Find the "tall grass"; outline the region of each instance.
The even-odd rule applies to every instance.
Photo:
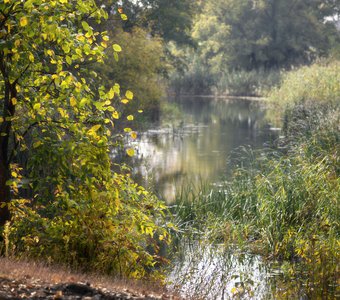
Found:
[[[286,106],[287,105],[292,105],[309,100],[327,103],[340,103],[340,61],[333,61],[331,62],[320,62],[310,66],[306,66],[284,74],[281,86],[278,87],[272,90],[269,97],[272,102]]]
[[[170,80],[170,89],[174,92],[177,97],[184,94],[198,95],[211,94],[211,89],[214,84],[215,80],[213,76],[209,72],[208,68],[198,62],[194,62],[190,67],[185,73],[175,73]]]
[[[195,64],[184,74],[176,74],[172,77],[170,85],[171,89],[178,95],[183,94],[207,94],[212,93],[221,95],[238,96],[263,96],[267,94],[271,88],[277,86],[280,82],[282,72],[278,70],[253,70],[249,71],[243,70],[231,70],[226,72],[221,75],[213,74],[206,68],[203,65]]]
[[[281,75],[282,72],[278,70],[265,70],[261,69],[259,70],[255,70],[247,71],[243,70],[235,71],[230,71],[224,74],[220,77],[216,83],[216,87],[219,94],[225,94],[235,96],[263,96],[267,94],[269,90],[276,86],[280,83]]]
[[[306,279],[306,288],[310,291],[314,290],[325,291],[333,284],[333,291],[339,274],[340,252],[340,92],[339,62],[326,65],[318,64],[295,71],[285,76],[282,86],[271,93],[271,102],[282,108],[281,113],[284,137],[280,144],[285,146],[269,152],[251,153],[252,158],[245,168],[241,164],[235,169],[231,179],[215,188],[204,186],[195,193],[189,190],[181,194],[174,209],[177,217],[184,231],[202,233],[213,241],[223,241],[228,245],[234,245],[265,256],[291,262],[290,274],[298,274]]]
[[[300,140],[300,144],[291,146],[286,155],[277,152],[270,156],[260,156],[246,168],[239,167],[235,171],[231,180],[215,189],[205,185],[197,193],[189,189],[180,195],[174,208],[177,217],[184,231],[200,233],[213,241],[224,242],[228,245],[237,245],[255,253],[261,254],[267,257],[298,262],[304,266],[303,272],[311,283],[321,287],[333,282],[338,270],[340,259],[340,211],[339,207],[340,191],[340,133],[339,129],[340,111],[323,116],[322,128],[315,131],[310,136]]]

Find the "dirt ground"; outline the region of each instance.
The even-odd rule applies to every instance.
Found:
[[[160,300],[179,300],[179,297],[169,294],[164,288],[150,284],[146,282],[124,281],[98,275],[89,275],[78,273],[74,273],[68,270],[57,267],[48,267],[38,263],[33,262],[17,261],[5,258],[0,258],[0,300],[15,299],[48,299],[71,300],[75,299],[90,300],[90,299],[97,300],[125,300],[129,299],[134,300]]]

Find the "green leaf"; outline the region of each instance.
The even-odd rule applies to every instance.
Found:
[[[117,44],[113,44],[112,46],[114,51],[117,52],[121,52],[122,50],[121,46]]]
[[[36,110],[40,110],[41,106],[41,104],[40,103],[36,103],[33,105],[33,109]]]
[[[72,60],[70,56],[66,56],[65,61],[66,59],[67,64],[70,65],[72,64]]]
[[[86,21],[82,21],[82,23],[81,23],[83,28],[85,31],[89,31],[90,30],[90,26],[89,25]]]

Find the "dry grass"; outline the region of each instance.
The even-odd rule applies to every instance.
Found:
[[[39,281],[48,284],[71,283],[75,282],[90,283],[93,287],[106,290],[113,292],[124,292],[136,294],[143,296],[147,295],[148,296],[163,299],[180,299],[176,296],[169,296],[165,288],[155,283],[130,280],[123,280],[111,277],[95,274],[88,274],[75,272],[66,268],[58,266],[49,266],[45,263],[41,262],[18,260],[0,257],[0,278],[2,277],[18,281],[22,280],[27,281]]]

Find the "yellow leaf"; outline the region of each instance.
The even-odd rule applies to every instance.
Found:
[[[22,17],[20,20],[20,25],[23,27],[27,25],[28,23],[27,17]]]
[[[80,102],[80,107],[84,107],[85,105],[89,103],[88,99],[84,98],[82,98]]]
[[[96,125],[95,125],[92,127],[91,128],[89,131],[95,132],[99,130],[101,126],[102,125],[98,124]]]
[[[143,110],[138,110],[138,113],[143,113]]]
[[[4,120],[3,117],[0,117],[0,122],[1,124]]]
[[[12,104],[15,105],[17,104],[17,100],[14,96],[11,100]]]
[[[135,132],[131,132],[130,134],[131,138],[136,139],[137,137],[137,133]]]
[[[134,116],[133,115],[129,115],[128,117],[127,115],[127,120],[131,121],[134,120]]]
[[[30,62],[34,62],[35,59],[33,54],[31,53],[30,52],[29,57]]]
[[[135,152],[134,149],[130,148],[126,150],[126,152],[130,157],[134,156]]]
[[[12,171],[11,174],[12,177],[17,178],[18,176],[18,174],[16,172]]]
[[[6,24],[8,33],[12,32],[11,31],[11,25],[12,24],[8,23]]]
[[[126,99],[124,99],[120,101],[122,102],[120,103],[126,104],[130,101]]]
[[[115,110],[112,114],[112,117],[115,119],[119,119],[119,113],[116,111]]]
[[[131,132],[133,130],[130,128],[124,128],[124,132]]]
[[[35,110],[39,110],[41,108],[41,104],[39,103],[37,103],[33,105],[33,109]]]
[[[58,108],[58,112],[60,113],[61,117],[63,117],[63,118],[68,116],[67,112],[62,108]]]
[[[108,93],[108,97],[109,99],[113,99],[115,94],[115,92],[113,88],[112,87]]]
[[[35,148],[39,147],[42,143],[41,141],[38,141],[33,144],[33,148]]]
[[[70,104],[73,108],[74,107],[77,105],[77,102],[74,96],[73,95],[70,99]]]
[[[127,99],[132,100],[134,95],[133,92],[132,92],[128,90],[127,90],[125,95]]]

